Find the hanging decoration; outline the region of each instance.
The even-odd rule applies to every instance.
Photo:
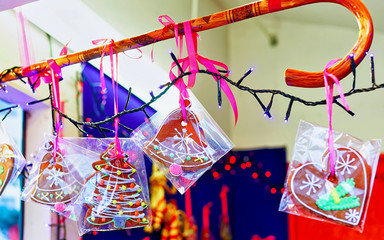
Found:
[[[291,163],[288,170],[284,193],[281,201],[279,210],[285,212],[319,220],[345,225],[362,232],[373,184],[381,145],[381,140],[372,140],[364,142],[344,133],[333,130],[335,136],[334,149],[335,157],[334,176],[332,173],[330,162],[330,155],[327,144],[327,135],[328,129],[302,121],[299,126],[298,133],[295,144]]]
[[[140,227],[144,227],[150,224],[152,219],[150,208],[148,204],[149,200],[149,196],[143,157],[136,145],[133,139],[119,139],[121,150],[117,151],[115,139],[84,139],[87,145],[87,149],[94,151],[107,147],[105,151],[100,154],[100,160],[92,162],[94,172],[88,179],[80,196],[76,204],[76,211],[79,220],[78,224],[80,235],[90,231],[104,231]]]
[[[347,134],[334,131],[332,125],[333,88],[335,83],[345,110],[349,109],[338,79],[327,71],[329,67],[341,59],[336,59],[327,64],[324,71],[324,79],[329,126],[326,131],[321,127],[304,122],[300,123],[293,156],[287,176],[286,189],[280,206],[280,210],[311,217],[307,212],[301,213],[300,209],[313,213],[313,218],[331,221],[349,226],[357,230],[362,231],[374,179],[381,146],[381,140],[374,140],[363,142],[352,137]],[[298,203],[291,206],[291,202]],[[328,134],[323,135],[324,131]]]
[[[84,151],[79,146],[66,142],[62,138],[60,141],[60,148],[54,155],[54,142],[57,137],[46,135],[44,140],[36,156],[36,161],[30,172],[21,197],[25,201],[32,201],[50,209],[51,210],[64,215],[68,217],[72,217],[72,207],[82,188],[85,181],[84,177],[80,171],[74,166],[74,162],[82,162],[85,157],[84,155],[79,155]],[[85,168],[80,170],[85,172]]]
[[[0,197],[8,185],[8,184],[13,182],[17,177],[23,169],[26,163],[25,159],[11,137],[7,133],[1,121],[0,122]]]
[[[188,68],[193,72],[189,76],[187,86],[181,78],[175,84],[179,91],[179,102],[180,108],[173,111],[163,120],[160,114],[156,114],[149,119],[148,123],[145,123],[135,130],[135,136],[142,140],[143,150],[150,158],[163,171],[165,175],[178,190],[182,194],[207,170],[220,158],[226,154],[233,146],[229,139],[212,119],[201,105],[196,101],[192,104],[187,89],[192,88],[194,84],[199,61],[213,71],[218,72],[214,65],[223,66],[227,69],[226,65],[205,58],[197,54],[197,35],[191,31],[190,23],[186,22],[184,24],[186,43],[188,50],[188,57],[181,59],[182,42],[178,43],[180,58],[172,65],[170,75],[171,81],[177,77],[172,73],[172,68],[176,65],[181,68],[179,71],[183,71]],[[226,93],[230,100],[234,109],[235,117],[237,117],[237,107],[232,93],[227,85],[225,84]],[[220,83],[220,78],[213,78]]]

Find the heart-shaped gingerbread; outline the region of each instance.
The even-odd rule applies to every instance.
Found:
[[[1,144],[0,147],[0,195],[2,194],[5,188],[12,177],[15,161],[15,155],[14,151],[10,145],[6,144]]]
[[[371,170],[363,157],[356,150],[346,147],[340,147],[335,149],[336,153],[335,158],[335,179],[329,180],[330,171],[329,168],[329,152],[324,154],[322,163],[312,162],[307,162],[298,166],[292,173],[289,183],[289,191],[293,194],[294,199],[305,208],[297,208],[302,215],[314,215],[319,218],[328,218],[349,226],[358,226],[365,209],[365,205],[370,182]]]

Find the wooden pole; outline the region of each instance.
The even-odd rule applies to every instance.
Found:
[[[326,2],[339,4],[350,10],[355,16],[359,24],[359,32],[358,39],[355,44],[345,57],[328,71],[333,74],[341,80],[351,72],[350,55],[353,54],[356,66],[362,61],[371,45],[373,36],[373,26],[371,17],[365,5],[359,0],[263,0],[251,3],[242,6],[207,16],[190,20],[193,31],[198,32],[215,28],[254,17],[314,3]],[[129,50],[143,47],[154,43],[175,37],[173,26],[161,28],[139,36],[122,40],[115,42],[113,47],[114,53],[123,52]],[[324,87],[323,71],[317,72],[307,72],[288,68],[285,72],[285,78],[287,85],[299,87]],[[88,61],[100,57],[102,53],[104,46],[94,48],[60,57],[55,59],[56,63],[61,67]],[[46,70],[48,66],[46,62],[41,62],[27,67],[23,69],[19,68],[15,68],[13,72],[5,71],[0,74],[1,83],[17,79],[17,76],[27,77],[37,74]],[[184,30],[182,22],[177,24],[179,34],[184,34]]]

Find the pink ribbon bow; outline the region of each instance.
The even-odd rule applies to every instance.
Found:
[[[350,109],[348,105],[341,86],[339,80],[336,76],[332,74],[327,72],[330,67],[337,62],[341,60],[341,58],[330,61],[325,68],[323,73],[325,89],[326,99],[327,111],[329,124],[328,135],[329,162],[330,166],[331,173],[331,177],[335,177],[335,160],[334,139],[332,125],[332,120],[333,88],[333,84],[335,83],[341,100],[343,105],[348,112]],[[328,80],[332,80],[331,84],[328,83]]]
[[[221,75],[217,68],[220,67],[226,70],[227,72],[224,76],[228,76],[228,67],[224,63],[208,59],[202,56],[197,53],[197,33],[193,32],[191,26],[190,21],[183,22],[188,55],[189,56],[185,58],[181,58],[181,50],[182,42],[180,42],[180,46],[179,50],[180,54],[180,59],[177,61],[180,63],[181,67],[184,72],[188,69],[192,74],[188,76],[188,81],[187,86],[182,79],[178,80],[174,85],[180,90],[180,97],[179,101],[181,106],[184,119],[186,116],[184,100],[188,98],[189,96],[187,89],[190,89],[195,85],[196,74],[199,70],[198,62],[199,63],[206,67],[208,71]],[[232,106],[234,112],[235,118],[235,126],[238,118],[238,111],[236,102],[234,96],[227,83],[227,82],[219,77],[213,76],[215,81],[220,81],[221,88],[227,96]],[[176,77],[172,70],[176,65],[176,63],[172,63],[169,75],[172,82]]]

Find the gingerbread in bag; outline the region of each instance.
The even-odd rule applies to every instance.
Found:
[[[229,151],[233,146],[228,138],[214,121],[196,99],[194,101],[194,107],[192,107],[190,100],[184,100],[185,108],[177,108],[170,113],[164,118],[160,112],[151,117],[150,121],[143,124],[135,131],[135,137],[141,140],[143,150],[148,156],[153,161],[176,188],[182,194],[207,170],[219,159]]]
[[[196,115],[190,109],[190,102],[186,101],[186,117],[184,120],[181,108],[177,109],[170,113],[158,130],[156,134],[144,147],[144,152],[148,154],[153,159],[169,169],[169,171],[173,176],[177,176],[181,175],[183,171],[192,171],[210,167],[213,163],[212,157],[210,155],[206,150],[207,146],[207,142],[203,131],[199,123],[199,120]]]
[[[347,226],[357,230],[362,231],[368,207],[369,200],[373,185],[380,150],[381,140],[373,140],[364,142],[349,135],[341,132],[334,131],[335,139],[334,149],[335,153],[334,175],[332,176],[331,171],[330,156],[326,140],[327,128],[318,126],[302,121],[300,124],[291,163],[290,163],[286,181],[286,188],[281,201],[279,210],[298,215],[323,221],[331,222]]]
[[[115,148],[115,143],[110,143],[107,149],[100,156],[100,160],[93,163],[92,165],[96,172],[88,179],[86,186],[87,190],[83,193],[85,198],[82,208],[82,212],[84,212],[84,219],[80,231],[83,233],[92,230],[98,231],[130,228],[150,225],[151,216],[148,215],[148,205],[143,197],[142,188],[136,180],[137,170],[130,162],[133,155],[129,155],[124,152],[118,154]]]
[[[0,147],[0,197],[8,183],[11,179],[12,178],[15,162],[15,154],[13,148],[8,144],[1,144]]]
[[[29,186],[33,185],[32,191],[30,195],[30,199],[35,202],[49,207],[61,213],[67,210],[68,204],[76,199],[83,185],[83,180],[70,162],[63,153],[59,150],[54,153],[54,145],[52,141],[47,141],[40,150],[40,156],[42,156],[41,162],[36,165],[38,167],[35,175],[30,182],[25,185]]]

